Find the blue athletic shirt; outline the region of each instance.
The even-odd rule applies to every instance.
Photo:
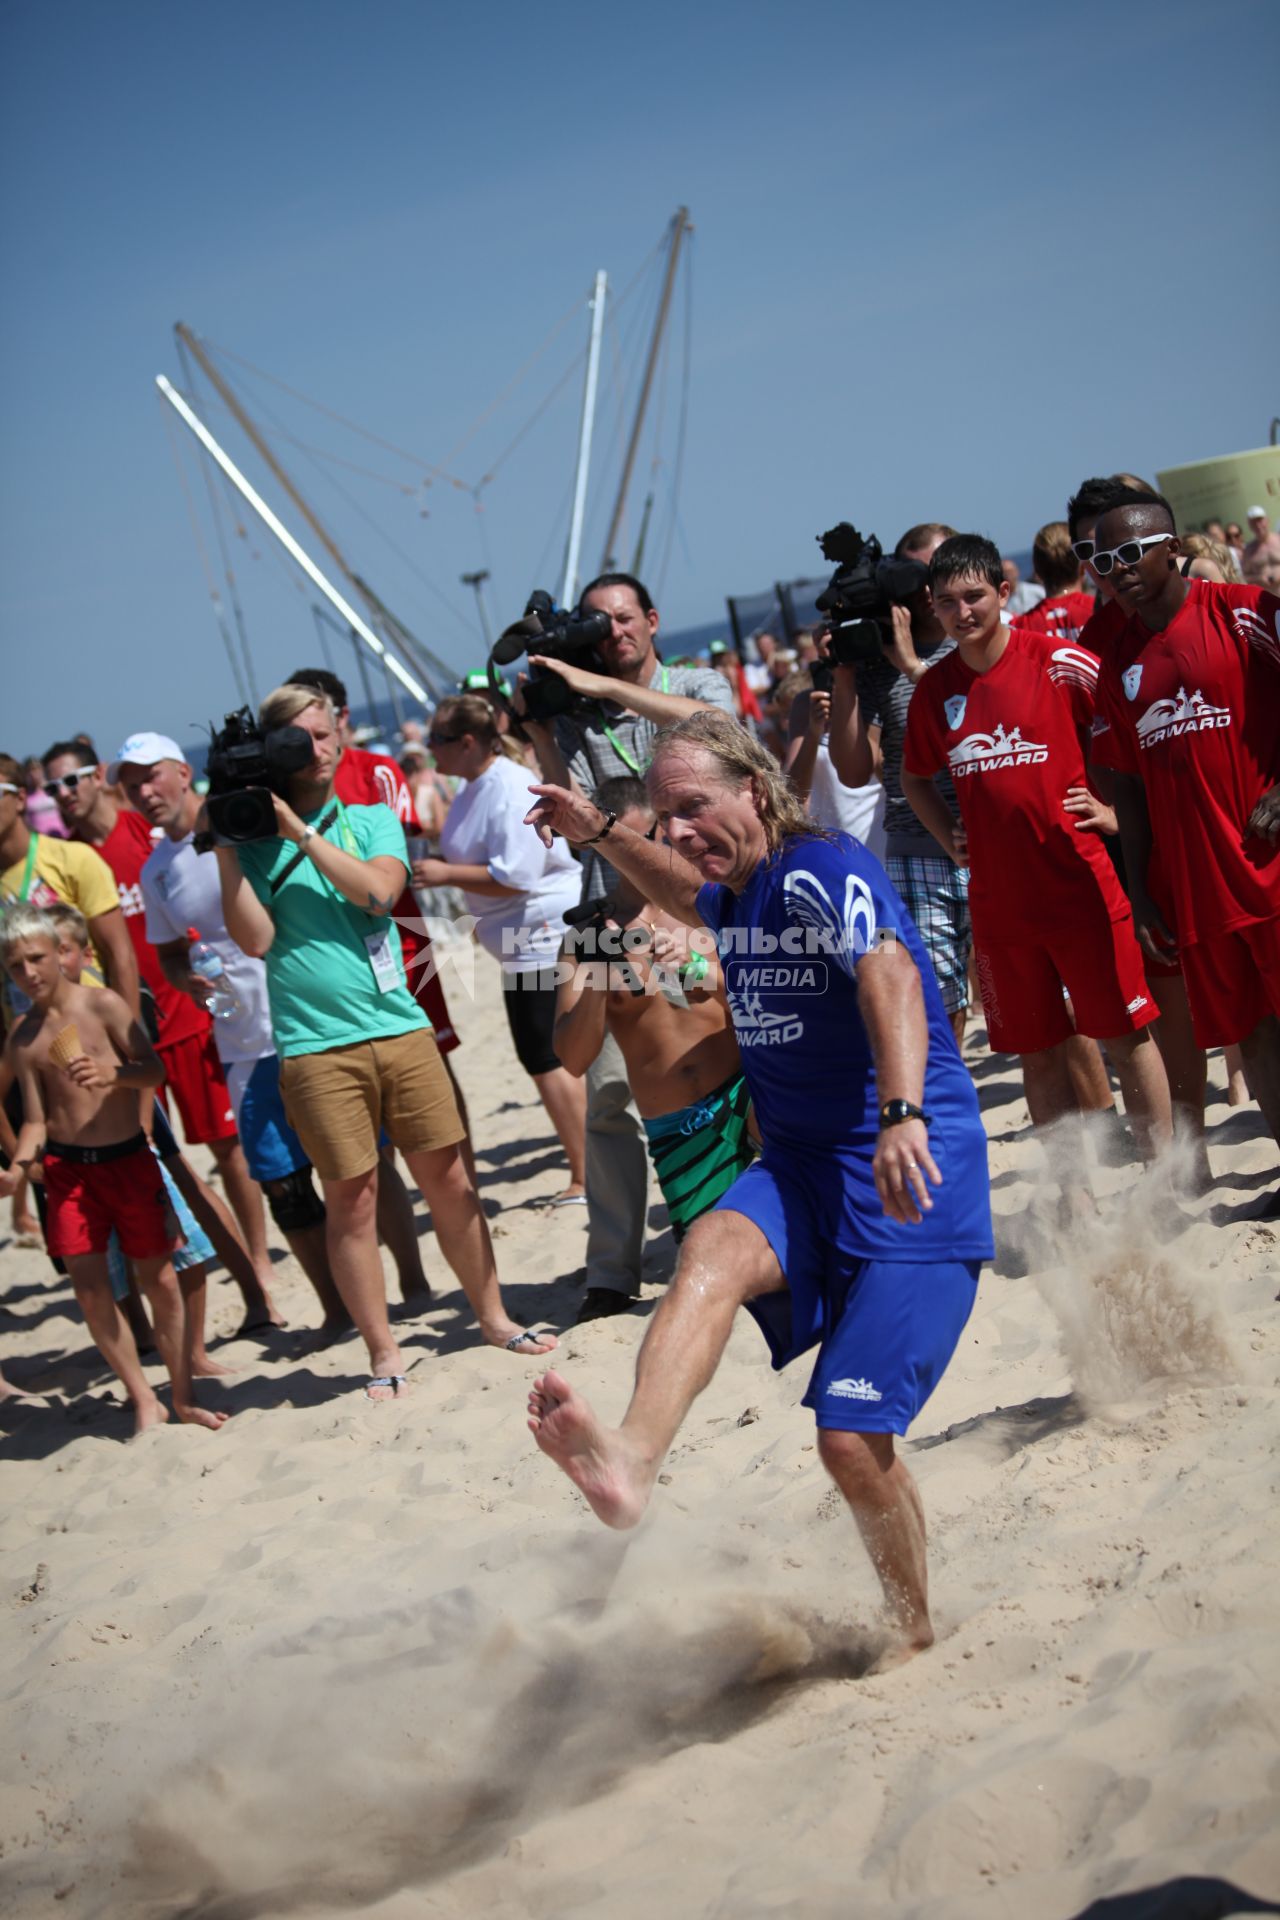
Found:
[[[827,1211],[842,1252],[855,1257],[911,1262],[993,1258],[986,1143],[976,1092],[963,1062],[918,931],[878,861],[859,842],[841,834],[830,841],[798,836],[761,864],[740,896],[719,885],[704,885],[697,897],[698,914],[717,937],[726,990],[768,1165],[795,1168],[805,1186],[826,1185],[822,1170],[837,1162],[844,1199]],[[920,974],[929,1037],[922,1107],[932,1116],[928,1140],[944,1184],[927,1187],[934,1206],[918,1226],[891,1221],[883,1212],[871,1169],[878,1136],[879,1098],[871,1049],[859,1009],[856,979],[858,959],[888,934],[905,944]]]

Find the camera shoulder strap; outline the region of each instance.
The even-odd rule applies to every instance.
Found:
[[[277,893],[284,882],[296,869],[306,857],[304,849],[299,847],[283,869],[270,881],[270,891],[273,896]],[[335,803],[316,824],[316,833],[323,836],[338,818],[339,804]]]

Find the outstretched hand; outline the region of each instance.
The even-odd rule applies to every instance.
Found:
[[[926,1172],[934,1187],[942,1185],[942,1176],[929,1150],[927,1128],[921,1120],[911,1119],[880,1131],[873,1161],[873,1173],[885,1216],[904,1224],[919,1224],[933,1205],[924,1178]]]
[[[534,827],[545,846],[550,847],[557,833],[571,844],[579,844],[594,837],[604,825],[605,816],[595,805],[579,792],[548,784],[531,785],[529,791],[539,797],[524,819],[524,824]]]

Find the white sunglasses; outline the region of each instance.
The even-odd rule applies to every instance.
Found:
[[[1092,554],[1090,563],[1097,574],[1104,577],[1110,573],[1117,562],[1126,569],[1136,566],[1147,548],[1166,543],[1176,536],[1170,534],[1155,536],[1148,536],[1129,540],[1110,550],[1097,550]]]

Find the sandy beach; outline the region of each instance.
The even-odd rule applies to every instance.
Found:
[[[1228,1109],[1217,1057],[1208,1140],[1218,1189],[1178,1226],[1167,1188],[1127,1167],[1098,1169],[1103,1219],[1064,1240],[1013,1063],[974,1054],[989,1138],[1000,1253],[948,1374],[906,1443],[928,1513],[937,1647],[898,1672],[864,1678],[879,1645],[874,1575],[816,1453],[803,1365],[776,1376],[745,1319],[669,1459],[651,1516],[635,1536],[609,1535],[531,1442],[523,1402],[538,1365],[482,1346],[430,1237],[423,1249],[437,1304],[398,1328],[413,1363],[409,1398],[367,1404],[360,1342],[321,1347],[301,1329],[319,1318],[306,1280],[282,1252],[277,1293],[296,1329],[268,1342],[230,1340],[240,1302],[223,1275],[210,1285],[210,1343],[237,1375],[203,1393],[234,1416],[220,1434],[172,1428],[126,1445],[132,1421],[42,1254],[0,1250],[0,1359],[13,1382],[48,1398],[1,1407],[5,1739],[0,1760],[0,1902],[22,1916],[434,1916],[750,1919],[767,1915],[1066,1920],[1102,1900],[1098,1915],[1259,1912],[1280,1893],[1280,1710],[1276,1628],[1280,1226],[1250,1219],[1276,1174],[1257,1108]],[[453,1058],[468,1099],[504,1287],[516,1316],[563,1329],[557,1364],[612,1418],[623,1410],[644,1312],[572,1330],[585,1210],[546,1208],[564,1173],[543,1109],[511,1053],[494,967],[480,962],[476,1002],[450,995],[465,1045]],[[649,1301],[672,1263],[655,1188]],[[1216,1878],[1241,1891],[1235,1904],[1196,1905],[1196,1882]],[[1164,1905],[1119,1899],[1173,1883]]]

